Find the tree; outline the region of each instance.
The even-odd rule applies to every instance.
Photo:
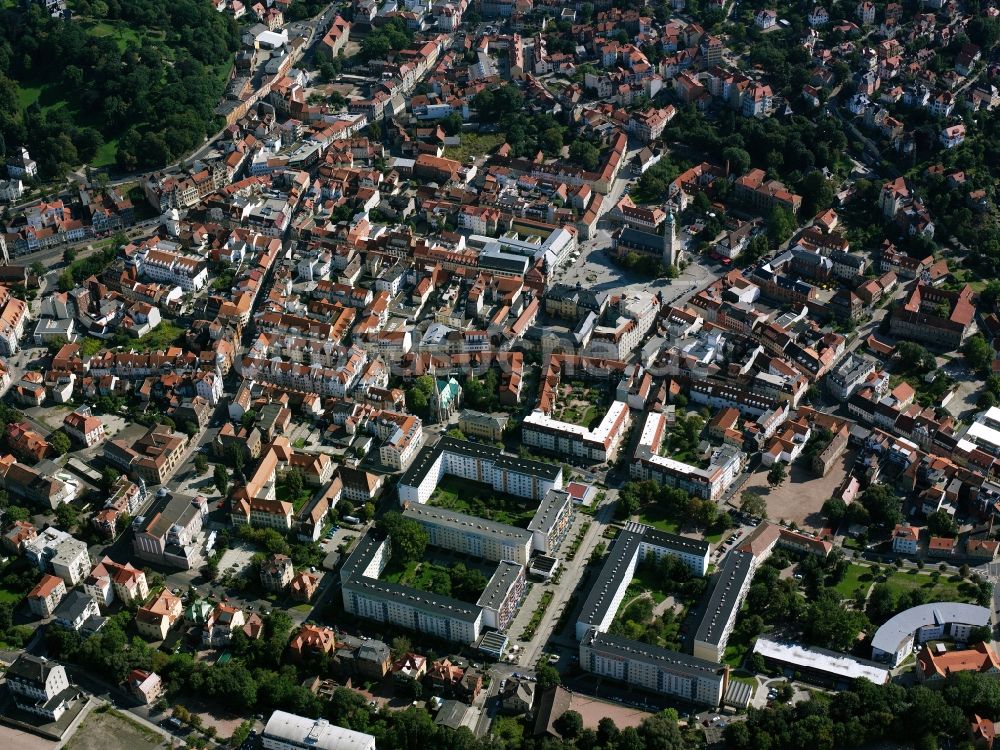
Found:
[[[208,469],[208,462],[204,455],[200,454],[195,455],[194,463],[195,471],[200,475],[206,473]]]
[[[554,726],[559,731],[563,738],[571,740],[577,738],[583,729],[583,723],[582,716],[577,712],[569,709],[556,719]]]
[[[428,533],[419,523],[408,518],[404,518],[399,512],[393,511],[385,514],[380,520],[380,529],[389,536],[393,560],[404,563],[422,558],[428,542]]]
[[[927,349],[920,345],[909,341],[902,341],[897,346],[897,352],[904,367],[909,370],[926,370],[935,368],[935,362],[934,358]]]
[[[645,719],[639,727],[639,733],[643,740],[646,750],[683,750],[686,746],[677,723],[677,713],[672,709],[667,709]]]
[[[434,392],[435,386],[433,377],[427,375],[419,377],[415,380],[413,385],[405,393],[407,407],[410,412],[418,416],[425,418],[429,415],[430,398]]]
[[[958,526],[953,517],[943,510],[937,510],[927,516],[927,525],[929,532],[932,536],[947,537],[956,537],[958,533]]]
[[[229,473],[223,465],[217,464],[215,468],[213,477],[215,485],[221,496],[225,496],[228,494],[229,484]]]
[[[361,518],[365,523],[370,522],[374,518],[375,512],[375,505],[371,502],[367,502],[362,507],[360,513]]]
[[[69,437],[63,429],[59,429],[50,434],[48,441],[54,452],[59,456],[65,455],[71,449],[71,442]]]
[[[751,158],[749,154],[746,150],[738,147],[728,147],[723,150],[722,155],[723,161],[728,162],[731,172],[735,175],[741,175],[747,171],[751,165]]]
[[[790,238],[796,227],[796,223],[793,214],[787,209],[777,205],[771,210],[767,223],[767,232],[771,247],[775,249]]]
[[[31,514],[29,512],[26,508],[19,506],[9,506],[5,511],[4,516],[5,520],[11,522],[28,520]]]
[[[788,473],[784,462],[779,461],[775,461],[766,476],[767,482],[772,489],[780,486],[788,479]]]
[[[112,489],[120,477],[120,473],[115,468],[107,467],[101,471],[101,487],[104,492],[110,493]]]
[[[56,522],[57,526],[66,531],[72,532],[76,527],[79,521],[80,514],[79,509],[69,503],[62,503],[57,508],[55,512]]]
[[[878,583],[872,588],[865,606],[868,617],[874,623],[883,623],[895,614],[896,608],[896,601],[891,587],[884,583]]]
[[[596,168],[600,157],[600,153],[596,147],[588,141],[579,139],[574,141],[570,146],[570,158],[573,162],[578,164],[585,170],[592,171]]]
[[[992,361],[996,356],[996,352],[981,334],[977,334],[968,338],[963,344],[961,348],[962,353],[968,362],[971,368],[979,372],[983,372],[988,370]]]
[[[562,129],[558,127],[552,127],[547,129],[542,133],[540,142],[544,151],[550,154],[558,154],[563,147],[563,136]]]
[[[901,500],[888,485],[878,483],[868,487],[862,494],[861,503],[869,515],[871,522],[877,526],[885,528],[892,528],[902,520]]]
[[[550,665],[546,664],[540,664],[536,670],[536,680],[540,690],[544,691],[561,684],[561,677],[558,671]]]
[[[65,269],[60,272],[58,279],[58,287],[61,292],[69,292],[74,288],[76,284],[72,273],[69,269]]]
[[[614,744],[620,733],[619,729],[612,718],[608,717],[604,717],[599,720],[597,732],[598,742],[605,747],[610,747]]]
[[[298,498],[304,487],[304,479],[301,469],[294,468],[287,471],[281,480],[287,489],[291,498]]]
[[[802,622],[803,633],[809,642],[822,647],[846,651],[854,642],[859,632],[869,626],[868,618],[863,613],[845,609],[842,605],[839,597],[832,589],[822,589],[815,600],[807,607]]]
[[[833,524],[838,524],[847,516],[848,507],[842,498],[832,497],[825,502],[822,508],[822,514]]]
[[[980,626],[972,629],[969,634],[966,642],[970,645],[974,645],[979,643],[991,641],[993,636],[992,628],[988,626]]]
[[[462,116],[457,112],[453,112],[441,120],[442,127],[446,135],[452,136],[459,135],[462,131],[464,122]]]
[[[804,216],[811,216],[828,207],[832,204],[834,196],[834,188],[832,184],[820,170],[813,170],[800,182],[799,191],[802,197],[802,211]]]
[[[391,649],[393,657],[397,659],[412,651],[412,643],[406,636],[395,636],[391,642]]]
[[[746,490],[741,494],[740,507],[743,512],[754,517],[763,518],[767,518],[767,504],[764,498],[759,494],[750,490]]]

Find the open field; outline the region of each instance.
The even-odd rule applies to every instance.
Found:
[[[613,719],[619,729],[624,729],[628,727],[638,727],[643,720],[651,716],[649,712],[623,704],[606,701],[577,692],[573,692],[570,699],[569,710],[577,711],[583,720],[583,726],[588,729],[596,730],[601,719],[607,717]]]
[[[461,133],[461,145],[444,148],[444,157],[465,163],[469,157],[490,153],[506,141],[504,134],[498,133],[483,134],[469,133]]]
[[[877,582],[883,582],[888,585],[893,594],[897,598],[916,589],[923,590],[927,602],[944,601],[953,601],[974,603],[976,599],[975,585],[962,580],[958,577],[941,575],[935,580],[933,575],[934,569],[930,567],[925,571],[910,570],[900,570],[893,567],[881,566],[878,581],[874,578],[870,567],[851,563],[843,580],[836,584],[835,589],[842,598],[852,598],[859,593],[867,593],[871,586]]]
[[[794,463],[789,469],[789,477],[783,485],[774,489],[769,488],[766,479],[768,468],[759,468],[748,480],[744,489],[758,493],[766,500],[769,518],[776,521],[783,520],[810,531],[817,532],[823,528],[824,520],[820,512],[825,501],[830,498],[844,479],[854,459],[854,451],[846,451],[825,477],[818,477],[809,469]]]
[[[65,746],[66,750],[151,750],[164,746],[164,737],[115,711],[105,711],[95,710],[90,713]]]

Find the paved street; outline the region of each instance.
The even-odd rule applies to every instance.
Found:
[[[603,532],[612,519],[614,502],[609,497],[600,507],[594,516],[578,513],[573,527],[567,534],[563,543],[564,551],[574,541],[578,531],[588,522],[592,523],[573,560],[565,564],[559,584],[536,583],[531,593],[526,599],[508,632],[512,640],[522,647],[518,664],[522,667],[531,669],[543,653],[559,648],[561,658],[575,655],[575,642],[566,639],[553,632],[571,597],[577,590],[593,549],[603,538]],[[544,591],[553,591],[553,597],[533,637],[527,642],[516,639],[531,618]]]

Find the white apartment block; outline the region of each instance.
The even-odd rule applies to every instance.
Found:
[[[281,711],[274,711],[268,721],[261,735],[261,741],[265,750],[375,750],[376,746],[374,736],[333,725],[324,719],[312,719]]]
[[[708,468],[704,469],[658,454],[666,435],[667,416],[659,412],[650,412],[642,428],[630,474],[633,479],[651,479],[668,486],[682,489],[691,494],[704,499],[716,500],[725,493],[745,466],[747,456],[731,445],[725,444],[715,449],[710,459]]]
[[[64,667],[45,658],[23,653],[11,664],[6,673],[6,681],[13,700],[17,707],[51,721],[58,721],[80,693],[71,686]]]
[[[512,526],[441,508],[418,504],[411,504],[403,512],[404,517],[410,518],[418,523],[427,531],[431,545],[496,562],[507,560],[526,565],[531,555],[533,537],[532,532]]]
[[[613,461],[631,423],[631,416],[627,404],[621,401],[614,401],[597,427],[591,429],[575,424],[558,420],[537,409],[523,419],[522,426],[522,439],[526,445],[545,451],[594,463]]]
[[[447,475],[491,485],[496,491],[540,501],[550,489],[562,489],[563,480],[561,466],[509,456],[491,446],[445,437],[435,445],[424,447],[399,482],[398,489],[401,503],[427,503],[440,480]]]
[[[53,573],[64,580],[68,587],[74,586],[84,580],[91,570],[91,563],[87,546],[84,542],[71,538],[60,543],[57,547],[53,556],[49,562]]]
[[[615,636],[592,629],[580,642],[580,665],[585,670],[603,677],[607,677],[654,692],[678,696],[685,700],[702,705],[717,706],[722,702],[725,681],[722,666],[695,657]]]
[[[134,258],[140,273],[154,281],[178,286],[186,292],[196,292],[206,285],[208,278],[208,268],[201,259],[182,255],[166,250],[155,248],[141,251]]]

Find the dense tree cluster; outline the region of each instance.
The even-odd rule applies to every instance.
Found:
[[[476,112],[480,125],[494,127],[505,133],[506,142],[510,147],[513,156],[532,158],[540,150],[550,156],[558,156],[563,148],[565,131],[555,117],[549,113],[531,114],[524,110],[524,96],[515,84],[507,83],[494,89],[486,89],[473,96],[472,107]],[[571,158],[579,162],[590,163],[593,152],[585,147],[576,145],[571,143]],[[591,149],[597,149],[590,144]]]
[[[727,745],[735,750],[792,750],[806,747],[827,750],[834,748],[853,748],[883,744],[921,748],[935,748],[940,746],[965,747],[950,741],[965,741],[973,712],[988,718],[1000,717],[1000,689],[995,681],[985,675],[963,672],[950,676],[942,690],[932,690],[922,686],[905,687],[895,683],[879,686],[860,679],[848,690],[830,695],[814,693],[810,700],[794,706],[780,705],[764,710],[751,709],[747,722],[734,722],[724,731]]]
[[[619,492],[617,511],[618,518],[626,518],[644,509],[654,510],[667,518],[701,527],[722,530],[730,526],[732,518],[726,513],[720,513],[716,504],[690,495],[682,489],[666,487],[652,480],[626,482]]]
[[[717,118],[710,120],[692,108],[682,108],[667,126],[664,137],[669,140],[675,140],[708,154],[728,154],[731,168],[744,169],[751,166],[763,169],[771,175],[784,181],[803,196],[803,203],[820,204],[828,195],[829,187],[818,177],[808,177],[813,171],[826,167],[833,170],[847,149],[847,140],[839,122],[832,115],[809,118],[798,115],[764,120],[740,117],[737,113],[727,110],[720,112]]]
[[[405,22],[399,19],[391,19],[390,21],[372,30],[362,41],[359,55],[362,60],[366,61],[384,59],[392,52],[408,48],[413,43],[413,33],[407,29]]]
[[[117,158],[120,168],[159,167],[201,144],[205,136],[214,130],[214,110],[223,84],[215,66],[227,65],[240,40],[234,21],[200,0],[180,0],[165,4],[148,0],[126,3],[110,0],[91,5],[84,0],[85,12],[97,14],[105,24],[125,23],[124,52],[115,37],[90,34],[83,22],[52,19],[34,3],[26,10],[0,13],[0,135],[9,148],[19,144],[27,145],[37,160],[43,177],[59,176],[72,166],[93,159],[99,148],[112,138],[119,138]],[[42,87],[42,99],[24,108],[18,95],[18,87]]]
[[[420,524],[411,519],[403,517],[400,513],[394,511],[384,514],[378,523],[379,529],[390,537],[393,562],[397,564],[421,560],[429,540],[427,532]]]

